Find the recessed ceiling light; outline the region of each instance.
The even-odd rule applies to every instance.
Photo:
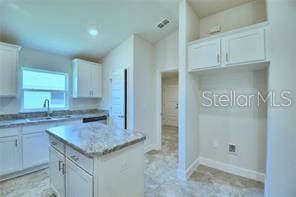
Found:
[[[98,30],[94,28],[90,28],[89,27],[88,32],[91,36],[97,36],[98,34]]]

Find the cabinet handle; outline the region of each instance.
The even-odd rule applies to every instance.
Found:
[[[65,164],[63,162],[62,167],[62,174],[65,175]]]
[[[59,172],[62,168],[62,164],[61,166],[62,162],[60,159],[58,164]]]
[[[221,55],[217,54],[217,62],[219,65],[220,61],[220,56]]]
[[[18,140],[16,138],[15,143],[16,148],[18,145]]]
[[[228,63],[229,60],[229,56],[227,51],[226,53],[226,60]]]

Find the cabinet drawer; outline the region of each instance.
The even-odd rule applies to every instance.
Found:
[[[72,148],[68,146],[66,146],[66,154],[67,158],[68,158],[82,168],[86,171],[91,174],[93,174],[93,159],[89,158],[86,156],[80,153]]]
[[[22,133],[25,134],[40,132],[45,131],[49,128],[54,127],[57,125],[52,123],[50,124],[42,124],[34,125],[24,126],[22,129]]]
[[[6,137],[18,135],[20,134],[20,128],[18,127],[14,127],[12,128],[1,128],[0,131],[0,137]]]
[[[56,149],[57,150],[64,154],[65,150],[65,146],[64,143],[63,143],[54,137],[50,135],[49,137],[49,141],[50,145]]]

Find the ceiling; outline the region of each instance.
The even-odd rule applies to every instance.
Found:
[[[255,0],[189,0],[190,3],[197,15],[201,18],[215,14],[221,11],[229,9],[249,2],[253,1]]]
[[[179,0],[62,0],[25,0],[0,0],[0,40],[31,48],[57,53],[71,57],[77,57],[91,59],[100,59],[115,47],[134,33],[153,44],[178,28],[178,10]],[[170,23],[162,29],[156,28],[156,25],[164,19],[168,19]],[[92,36],[87,32],[91,28],[98,30],[98,36]]]

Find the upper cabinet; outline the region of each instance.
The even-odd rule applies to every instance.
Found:
[[[102,65],[95,63],[79,59],[74,59],[72,63],[73,65],[73,97],[78,98],[98,98],[102,97]]]
[[[189,43],[188,50],[188,67],[189,71],[196,71],[222,67],[235,66],[257,63],[268,61],[266,53],[266,25],[262,24],[263,25],[256,25],[252,27],[244,28],[230,32],[221,34],[210,38],[204,39]]]
[[[18,57],[19,51],[21,47],[14,45],[4,43],[0,42],[0,97],[15,97],[17,94],[17,79],[18,61]]]
[[[188,47],[188,62],[190,69],[190,70],[197,69],[201,69],[211,67],[216,67],[221,65],[220,56],[221,58],[221,43],[220,39],[215,39],[210,41],[201,43],[200,44],[192,45]]]

